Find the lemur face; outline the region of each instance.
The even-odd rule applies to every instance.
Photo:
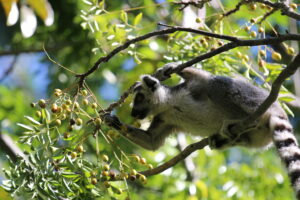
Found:
[[[134,92],[135,96],[133,101],[133,105],[131,115],[136,118],[141,119],[143,119],[149,115],[150,111],[153,107],[152,98],[153,98],[153,94],[156,89],[158,84],[159,84],[158,80],[150,76],[143,76],[142,78],[142,82],[138,85],[135,87]]]

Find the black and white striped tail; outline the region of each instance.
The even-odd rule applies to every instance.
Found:
[[[278,151],[278,153],[280,157],[285,164],[293,187],[295,192],[295,194],[298,200],[300,200],[300,151],[297,140],[296,139],[293,133],[293,130],[291,125],[288,121],[287,119],[277,116],[272,116],[270,120],[270,125],[271,129],[273,132],[273,137],[274,143]]]

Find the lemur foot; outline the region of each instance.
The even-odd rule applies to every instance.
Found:
[[[209,145],[211,149],[223,149],[234,146],[232,143],[232,139],[231,141],[230,139],[219,134],[216,134],[209,137]]]
[[[112,127],[118,130],[121,128],[122,124],[117,116],[113,115],[109,113],[105,113],[104,115],[103,113],[102,119],[103,117],[104,121],[107,125]]]
[[[240,135],[233,134],[231,130],[230,129],[237,123],[241,121],[239,120],[224,120],[221,129],[220,133],[222,136],[231,140],[234,140],[238,138],[239,136]]]
[[[179,64],[178,62],[174,62],[172,63],[168,63],[162,67],[157,70],[155,74],[155,78],[156,77],[160,80],[165,80],[171,77],[171,75],[170,75],[172,70],[176,68]]]

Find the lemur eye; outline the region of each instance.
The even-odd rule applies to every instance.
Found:
[[[136,95],[135,100],[136,102],[140,102],[144,100],[145,98],[146,97],[142,94],[140,93]]]

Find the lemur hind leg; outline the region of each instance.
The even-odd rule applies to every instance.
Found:
[[[246,128],[246,129],[238,134],[233,134],[231,130],[229,129],[237,123],[241,121],[242,120],[224,120],[223,124],[221,128],[220,133],[214,135],[210,137],[210,142],[209,146],[213,149],[223,149],[235,146],[242,146],[248,143],[248,139],[247,137],[243,137],[244,134],[256,129],[256,125]]]

